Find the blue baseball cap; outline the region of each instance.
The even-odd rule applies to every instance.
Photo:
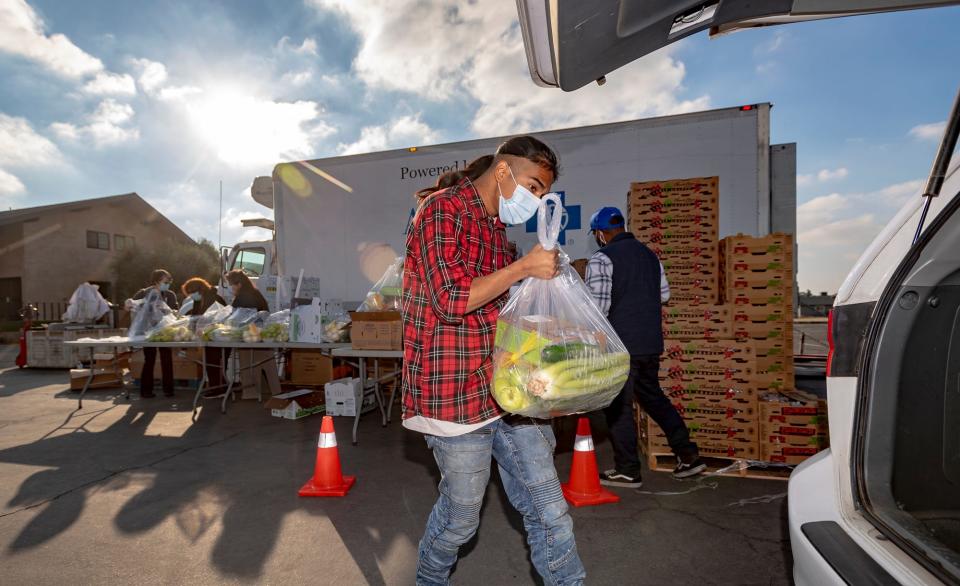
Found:
[[[624,227],[624,217],[621,211],[617,207],[608,206],[600,209],[593,214],[590,219],[590,231],[594,232],[598,230],[605,230]],[[615,218],[620,218],[616,224],[611,221]]]

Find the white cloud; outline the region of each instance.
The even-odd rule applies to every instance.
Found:
[[[185,104],[191,128],[215,153],[224,162],[237,167],[250,168],[268,168],[282,160],[305,158],[314,154],[314,142],[333,134],[335,129],[319,118],[321,109],[315,101],[284,102],[258,98],[240,90],[234,91],[206,92],[194,98],[187,98]]]
[[[162,63],[143,58],[141,59],[132,59],[131,63],[140,72],[137,80],[143,90],[148,94],[152,95],[162,87],[167,80],[168,74],[165,65]]]
[[[946,125],[945,121],[918,125],[911,128],[908,133],[912,138],[920,140],[939,141],[943,135]]]
[[[281,77],[281,83],[288,84],[298,87],[304,86],[313,79],[313,73],[308,70],[294,72],[294,71],[285,73]]]
[[[160,194],[143,196],[159,211],[192,237],[206,237],[216,243],[219,231],[218,218],[220,211],[216,183],[204,188],[195,179],[167,185]],[[256,205],[251,198],[248,188],[241,191],[224,190],[224,203],[222,225],[223,245],[228,246],[240,241],[251,240],[269,240],[271,236],[270,232],[259,228],[244,228],[241,223],[242,219],[261,217],[272,217],[272,212]]]
[[[70,142],[85,140],[90,140],[95,148],[103,148],[137,140],[139,136],[138,128],[129,125],[135,113],[133,108],[128,104],[119,103],[112,99],[107,99],[100,102],[95,112],[87,117],[87,124],[81,125],[60,122],[51,124],[50,129],[63,140]]]
[[[908,197],[918,195],[924,183],[920,180],[911,180],[890,185],[871,192],[845,193],[834,193],[814,198],[800,205],[797,210],[797,221],[800,262],[798,277],[802,288],[833,291],[837,289],[861,252],[869,245],[886,223],[905,202]]]
[[[762,55],[774,53],[781,49],[786,39],[786,34],[783,30],[776,30],[773,34],[771,38],[761,43],[755,47],[754,52],[757,55]]]
[[[923,188],[924,184],[924,180],[916,179],[888,186],[876,192],[867,196],[872,198],[873,195],[885,204],[898,208],[902,207],[910,197],[918,196]]]
[[[278,52],[291,52],[296,54],[318,56],[318,46],[316,40],[310,37],[305,38],[300,45],[292,44],[290,37],[285,36],[280,39],[277,45]]]
[[[22,195],[26,192],[26,187],[18,177],[0,168],[0,202],[8,204],[10,199],[18,197]]]
[[[136,87],[133,77],[127,74],[116,74],[108,72],[100,72],[91,80],[86,83],[83,88],[86,93],[96,95],[136,95]]]
[[[803,187],[812,185],[816,182],[825,182],[847,178],[849,174],[848,168],[840,167],[835,169],[821,169],[815,174],[800,174],[796,176],[796,181],[797,185]]]
[[[365,2],[350,0],[310,0],[320,9],[337,11],[345,15],[363,40],[353,66],[359,77],[371,87],[412,92],[427,99],[440,101],[467,96],[480,102],[472,124],[475,133],[486,135],[502,134],[684,112],[706,108],[710,101],[706,95],[687,101],[678,99],[685,73],[684,65],[674,58],[675,49],[669,48],[656,52],[608,76],[607,87],[588,86],[573,93],[537,88],[530,80],[514,5],[508,2],[466,3],[453,0],[373,0]]]
[[[843,179],[848,176],[848,169],[844,167],[842,167],[835,169],[821,169],[817,174],[817,179],[822,182],[834,180]]]
[[[39,167],[62,163],[62,155],[54,143],[36,132],[27,120],[23,118],[10,116],[0,113],[0,165],[11,167]]]
[[[422,145],[437,142],[438,134],[425,123],[420,120],[419,115],[415,116],[408,115],[397,119],[386,125],[366,127],[362,129],[360,138],[352,144],[341,144],[339,149],[342,154],[353,154],[380,151],[392,148]]]
[[[157,98],[162,101],[171,102],[182,102],[191,96],[203,93],[203,89],[193,86],[170,86],[161,88],[157,94]]]
[[[772,73],[776,70],[776,63],[771,61],[757,64],[755,68],[756,73],[760,75],[766,75]]]
[[[19,56],[35,62],[55,73],[66,77],[77,78],[102,71],[104,67],[100,60],[77,47],[69,38],[62,34],[47,35],[44,30],[45,26],[41,18],[25,0],[2,0],[0,4],[0,51]]]
[[[802,229],[811,228],[829,221],[833,218],[836,218],[838,213],[850,208],[850,199],[838,193],[831,194],[814,198],[798,206],[797,211],[797,220],[798,224]]]

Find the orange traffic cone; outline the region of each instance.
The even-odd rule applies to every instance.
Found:
[[[601,488],[589,421],[586,417],[579,417],[572,464],[569,482],[561,485],[562,491],[565,499],[576,507],[614,503],[619,502],[620,496]]]
[[[353,476],[346,476],[342,475],[332,416],[324,416],[322,422],[318,444],[314,476],[298,491],[300,497],[309,496],[314,497],[327,496],[344,497],[357,479]]]

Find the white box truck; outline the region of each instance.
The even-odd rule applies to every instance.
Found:
[[[252,188],[252,198],[274,211],[274,241],[244,242],[225,252],[225,269],[241,268],[270,280],[259,285],[274,304],[276,275],[284,276],[279,298],[286,301],[301,270],[308,277],[300,295],[342,300],[347,306],[362,299],[393,259],[404,252],[405,233],[414,211],[414,192],[435,182],[447,170],[461,168],[476,157],[493,152],[506,136],[460,142],[278,164],[270,177],[256,178]],[[535,133],[559,153],[562,174],[552,187],[564,200],[566,215],[560,242],[572,259],[589,257],[588,217],[599,207],[613,205],[624,209],[631,182],[709,176],[720,177],[720,236],[741,233],[761,236],[774,231],[795,232],[795,144],[770,145],[770,104],[763,103],[687,114]],[[530,250],[536,242],[535,220],[526,225],[507,228],[508,236],[521,251]],[[247,224],[271,228],[270,221],[252,220]]]

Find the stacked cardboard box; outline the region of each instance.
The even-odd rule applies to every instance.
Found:
[[[703,456],[758,459],[758,405],[753,383],[756,362],[755,351],[751,344],[731,340],[691,340],[666,340],[660,371],[661,386],[685,421],[693,441],[697,443]],[[669,453],[670,449],[665,435],[654,422],[645,417],[641,422],[641,435],[644,439],[645,448],[650,454]]]
[[[719,300],[719,256],[717,245],[719,224],[718,213],[719,181],[717,177],[637,182],[631,184],[631,190],[627,197],[627,227],[657,254],[669,275],[672,302],[693,305],[716,305]]]
[[[724,300],[732,307],[734,336],[739,339],[753,341],[757,352],[757,374],[755,380],[759,392],[774,392],[793,389],[795,380],[792,355],[793,341],[793,298],[794,288],[792,236],[787,234],[772,234],[764,237],[756,237],[740,235],[723,238],[720,246]]]
[[[763,395],[759,403],[760,415],[760,446],[761,458],[766,461],[790,464],[798,464],[828,446],[828,433],[826,401],[811,394],[798,391],[789,391],[781,393]]]

